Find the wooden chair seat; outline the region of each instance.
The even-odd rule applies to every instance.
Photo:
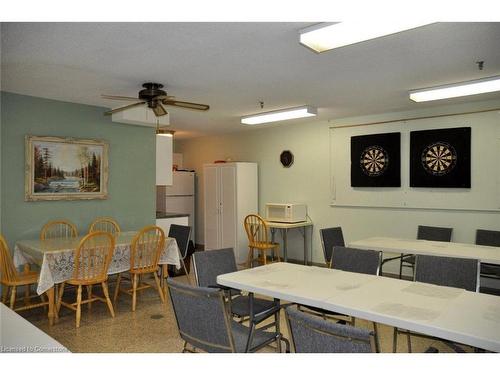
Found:
[[[30,271],[26,266],[24,272],[19,272],[14,265],[5,239],[0,234],[0,271],[1,277],[0,282],[3,286],[3,295],[2,302],[6,304],[10,294],[10,308],[15,311],[20,311],[44,306],[48,306],[48,301],[46,301],[43,295],[31,294],[31,285],[38,284],[39,274],[36,272]],[[15,308],[16,296],[18,287],[25,287],[24,302],[24,306]],[[40,297],[41,301],[40,303],[31,303],[31,298],[35,297]]]
[[[277,243],[262,243],[258,242],[256,243],[249,243],[249,247],[253,247],[254,249],[263,250],[271,250],[279,247],[279,244]]]
[[[13,286],[23,286],[31,284],[35,284],[38,282],[39,274],[38,272],[30,271],[26,272],[28,273],[18,273],[15,280],[2,280],[1,283],[8,287]]]

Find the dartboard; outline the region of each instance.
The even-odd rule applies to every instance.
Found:
[[[453,146],[444,142],[436,142],[425,147],[421,155],[421,160],[423,167],[426,172],[435,176],[441,176],[447,174],[455,167],[457,159],[457,154]]]
[[[376,145],[365,148],[361,154],[360,163],[362,171],[367,175],[373,177],[381,175],[385,172],[387,168],[389,163],[389,159],[387,151],[381,147]]]

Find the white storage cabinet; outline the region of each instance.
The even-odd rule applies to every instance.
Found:
[[[204,165],[204,228],[205,250],[228,248],[234,248],[237,263],[241,264],[246,262],[248,253],[248,240],[243,226],[244,218],[249,214],[258,214],[258,175],[256,163],[236,162],[232,163],[208,164]]]

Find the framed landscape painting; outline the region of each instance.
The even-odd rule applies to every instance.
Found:
[[[25,158],[26,162],[25,173],[25,201],[58,200],[103,199],[107,199],[108,171],[108,142],[96,140],[37,136],[25,135]]]

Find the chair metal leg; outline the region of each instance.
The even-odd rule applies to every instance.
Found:
[[[396,353],[397,351],[398,332],[398,329],[395,327],[394,326],[393,333],[393,353]]]
[[[252,293],[248,293],[249,299],[249,335],[247,341],[245,352],[248,353],[250,349],[253,338],[255,325],[254,322],[254,306],[253,308],[254,298],[253,300],[254,294]]]
[[[114,310],[109,295],[108,287],[107,286],[107,282],[102,282],[102,287],[103,291],[106,301],[107,305],[112,317],[114,318],[115,316]]]
[[[276,313],[274,315],[275,322],[275,326],[277,337],[277,341],[276,339],[277,345],[277,352],[280,353],[281,353],[281,338],[282,336],[280,330],[280,313],[281,309],[278,309]],[[275,298],[274,301],[276,303],[279,305],[279,300]]]
[[[16,286],[12,286],[11,291],[10,305],[10,309],[14,310],[15,303],[16,297]]]
[[[165,303],[165,298],[163,294],[159,279],[156,273],[157,272],[153,272],[158,292],[162,303]]]
[[[373,325],[375,337],[375,349],[377,353],[380,353],[380,344],[378,330],[377,325],[374,321],[373,324]]]
[[[133,276],[133,283],[132,281],[133,286],[132,305],[132,311],[135,312],[136,306],[137,287],[138,280],[138,276],[139,275],[135,274]]]
[[[403,254],[400,259],[400,264],[399,275],[399,279],[402,279],[402,275],[403,261]]]
[[[411,336],[409,332],[407,332],[407,338],[408,352],[411,353],[412,353],[411,338]]]
[[[250,350],[251,344],[252,343],[255,329],[255,325],[251,320],[250,323],[250,327],[249,336],[248,338],[246,347],[245,351],[247,354]]]
[[[191,280],[189,276],[189,274],[185,265],[185,263],[183,259],[184,258],[179,259],[181,260],[181,265],[184,270],[185,273],[189,284],[192,285]]]
[[[118,275],[116,284],[115,289],[113,301],[116,305],[116,303],[118,297],[120,285],[121,277],[121,273],[118,274]]]
[[[76,316],[76,327],[78,328],[80,327],[81,311],[82,292],[82,285],[78,285],[77,297]]]

